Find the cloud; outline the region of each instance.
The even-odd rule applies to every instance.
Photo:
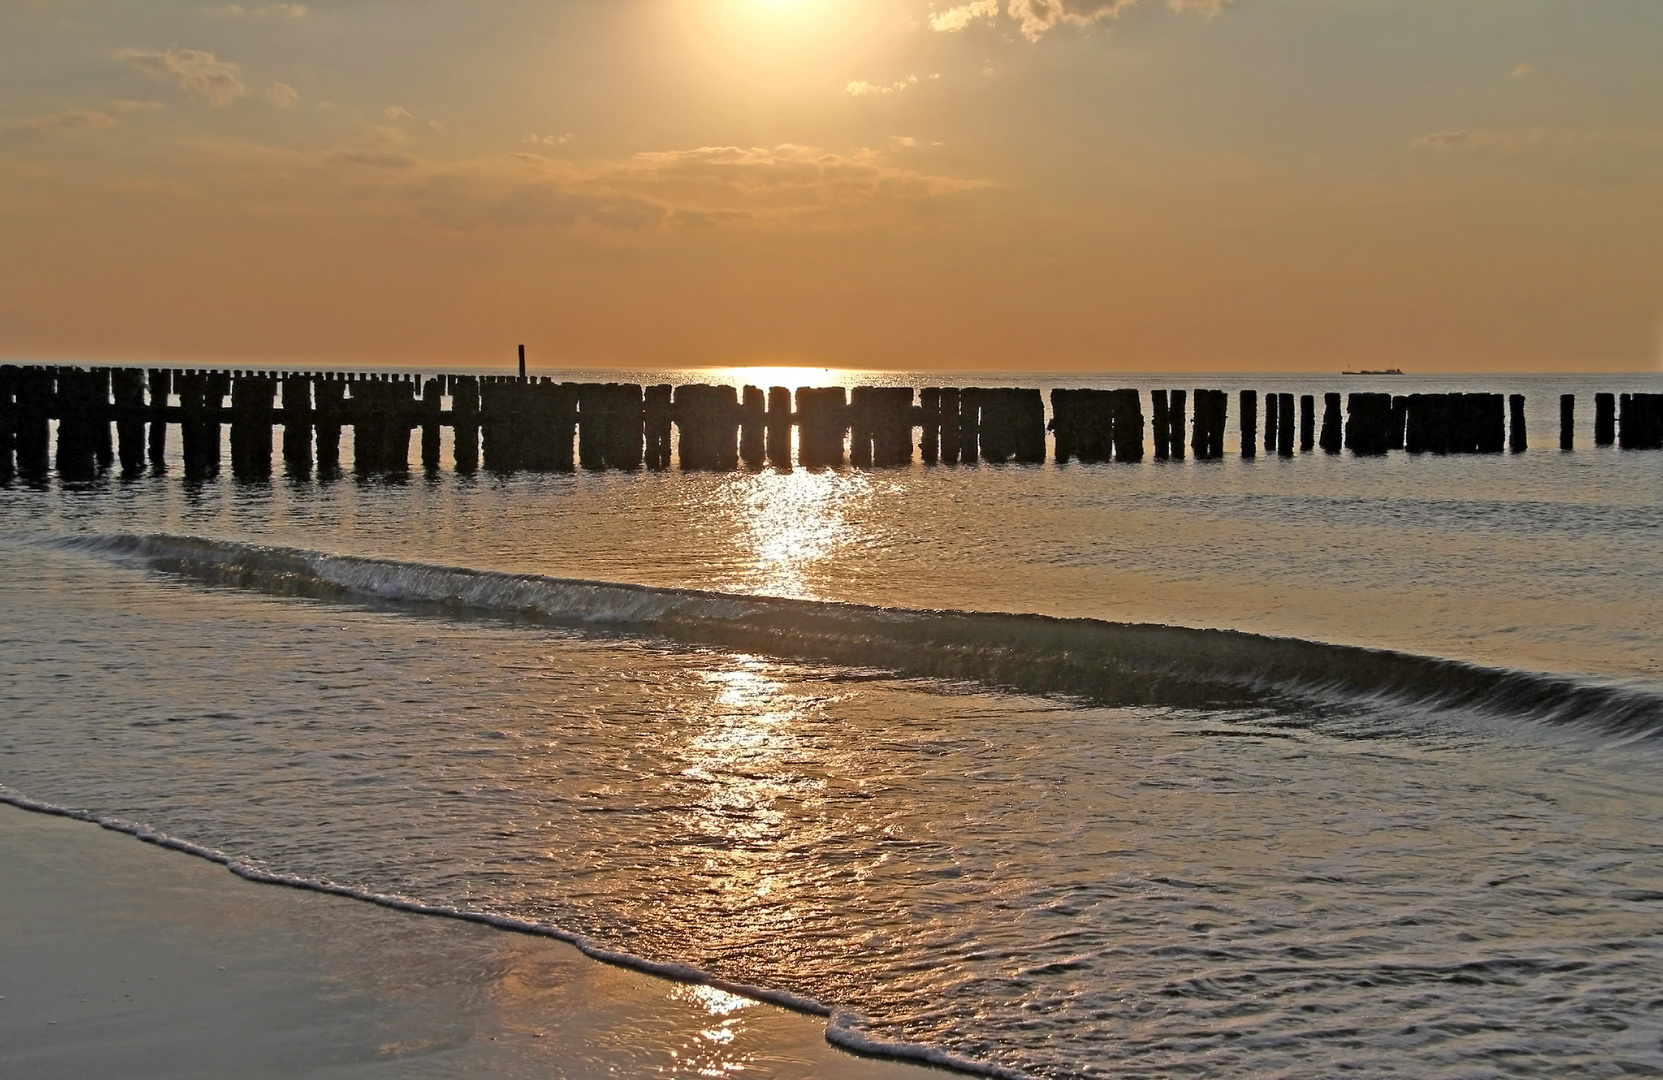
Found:
[[[1443,148],[1461,145],[1472,141],[1472,134],[1465,130],[1446,130],[1424,136],[1413,141],[1412,146],[1423,148]]]
[[[60,112],[17,121],[0,122],[0,135],[13,137],[34,138],[70,132],[97,130],[109,127],[116,123],[115,117],[103,111],[78,109],[68,109]]]
[[[527,136],[524,142],[551,148],[563,145],[572,138],[572,132],[567,132],[560,135],[539,135],[534,133]]]
[[[299,92],[287,84],[279,82],[267,87],[263,92],[263,96],[267,102],[275,108],[281,110],[290,108],[299,98]]]
[[[383,114],[388,121],[397,121],[403,119],[414,119],[413,114],[407,110],[399,106],[394,105],[386,108]]]
[[[160,111],[166,108],[164,103],[154,101],[118,100],[109,103],[108,107],[110,111],[119,113],[128,114],[146,111]]]
[[[1509,73],[1511,78],[1521,80],[1530,78],[1536,75],[1536,68],[1531,64],[1527,62],[1522,62]]]
[[[919,81],[917,75],[911,75],[895,83],[886,85],[876,84],[864,81],[851,81],[844,87],[844,93],[853,96],[886,95],[902,91],[915,84]]]
[[[1538,127],[1524,130],[1506,131],[1483,131],[1451,130],[1438,132],[1413,140],[1412,146],[1424,149],[1445,150],[1458,148],[1506,153],[1540,152],[1569,157],[1583,156],[1611,151],[1631,156],[1635,152],[1663,149],[1663,129],[1612,129],[1596,131]]]
[[[1139,4],[1142,0],[1008,0],[1005,13],[1017,22],[1022,33],[1031,41],[1036,41],[1048,31],[1062,24],[1085,26],[1118,16],[1123,11]],[[939,32],[961,32],[977,19],[997,17],[999,10],[999,0],[973,0],[936,13],[930,17],[931,28]],[[1185,11],[1216,15],[1232,0],[1167,0],[1168,7],[1175,11]]]
[[[931,28],[939,32],[958,32],[967,28],[971,23],[980,18],[995,18],[999,12],[999,0],[975,0],[931,15],[929,19]]]
[[[225,107],[248,92],[240,78],[240,69],[236,64],[217,59],[213,53],[194,49],[172,48],[162,53],[122,50],[116,57],[154,78],[172,82],[184,89],[191,97],[208,102],[213,107]]]
[[[306,15],[307,9],[304,4],[284,3],[275,3],[266,5],[253,7],[246,7],[236,4],[208,5],[201,9],[202,13],[211,17],[224,19],[257,18],[297,19]]]
[[[320,159],[325,162],[375,169],[398,170],[407,170],[417,168],[421,163],[419,159],[409,154],[394,151],[364,148],[334,151],[323,154]]]

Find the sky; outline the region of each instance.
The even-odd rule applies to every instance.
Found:
[[[16,360],[505,366],[521,342],[538,367],[832,366],[891,369],[1331,371],[1393,365],[1413,372],[1659,370],[1663,348],[1663,2],[1633,0],[312,0],[306,3],[10,0],[0,6],[0,357]]]

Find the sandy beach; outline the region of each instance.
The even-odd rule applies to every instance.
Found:
[[[824,1022],[704,987],[677,984],[596,962],[558,942],[451,921],[387,911],[351,900],[247,882],[212,864],[86,824],[0,806],[0,1076],[35,1078],[267,1076],[414,1077],[472,1074],[537,1077],[691,1076],[831,1077],[867,1080],[924,1075],[918,1066],[851,1056],[824,1042]]]

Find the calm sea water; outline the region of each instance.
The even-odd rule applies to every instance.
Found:
[[[1234,427],[1224,461],[699,474],[612,473],[186,484],[177,475],[88,487],[0,488],[0,783],[14,795],[133,822],[294,877],[550,924],[627,953],[825,1002],[836,1039],[908,1044],[968,1063],[1037,1076],[1566,1076],[1663,1073],[1663,454],[1592,448],[1592,392],[1657,388],[1655,376],[1390,381],[1390,389],[1492,389],[1529,394],[1533,449],[1490,457],[1235,457]],[[976,375],[959,385],[1211,386],[1268,390],[1376,389],[1377,380],[1121,376],[1043,379]],[[1580,395],[1579,450],[1557,451],[1558,393]],[[955,379],[904,374],[834,377],[918,386]]]

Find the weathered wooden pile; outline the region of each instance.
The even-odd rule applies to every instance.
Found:
[[[177,427],[185,476],[200,479],[220,472],[222,446],[228,442],[233,476],[258,480],[273,474],[274,429],[283,429],[278,452],[291,476],[339,471],[343,435],[350,429],[352,467],[363,473],[407,471],[415,432],[424,469],[441,468],[442,428],[451,428],[452,465],[458,470],[664,469],[727,470],[773,467],[899,466],[911,463],[1045,462],[1049,429],[1057,462],[1134,462],[1144,459],[1147,432],[1155,459],[1222,458],[1229,402],[1222,390],[1151,390],[1147,420],[1138,389],[1053,389],[1049,417],[1040,390],[1030,388],[776,387],[553,382],[546,378],[451,375],[433,376],[0,366],[0,476],[44,477],[54,465],[62,480],[89,480],[114,467],[127,477],[166,468],[170,427]],[[1260,395],[1245,389],[1238,402],[1241,455],[1350,450],[1355,455],[1500,453],[1528,448],[1523,396],[1485,393],[1357,394],[1324,393],[1319,427],[1315,395],[1277,393]],[[1663,394],[1595,394],[1594,444],[1663,450]],[[1574,448],[1575,399],[1562,396],[1560,447]]]

